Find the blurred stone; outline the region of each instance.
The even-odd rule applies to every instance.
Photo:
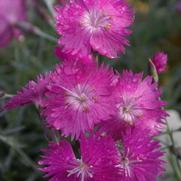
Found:
[[[171,130],[175,130],[181,127],[181,119],[178,112],[173,110],[169,110],[171,111],[168,111],[169,115],[170,115],[167,120],[168,122],[168,124]],[[176,145],[181,147],[181,138],[180,140],[181,136],[181,132],[177,131],[179,132],[176,132],[173,134]]]
[[[179,130],[175,132],[173,132],[173,136],[176,148],[174,149],[172,146],[171,140],[170,139],[168,135],[169,134],[164,134],[158,137],[158,139],[170,146],[170,151],[178,157],[176,158],[181,158],[181,131],[179,131],[181,127],[181,119],[178,112],[174,110],[170,110],[166,112],[168,112],[169,116],[167,119],[169,127],[171,131],[174,130]],[[167,162],[166,169],[166,173],[169,174],[173,174],[173,170],[169,162],[168,163],[168,158],[169,152],[167,148],[167,156],[165,158]],[[160,181],[164,180],[165,181],[174,181],[174,179],[170,177],[170,178],[167,176],[163,176],[160,180]],[[165,147],[164,143],[163,146],[164,147]]]

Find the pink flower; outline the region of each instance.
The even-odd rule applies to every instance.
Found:
[[[176,3],[176,9],[178,13],[181,13],[181,0],[178,0]]]
[[[95,1],[91,0],[85,0],[77,1],[73,0],[65,5],[57,8],[57,30],[61,37],[59,41],[59,45],[63,46],[63,50],[68,53],[74,54],[78,54],[80,56],[90,55],[94,51],[106,56],[110,58],[116,58],[120,54],[125,52],[125,45],[129,44],[126,36],[132,33],[128,29],[133,22],[133,18],[134,16],[132,11],[125,0],[107,0],[109,1],[99,0]]]
[[[152,140],[148,135],[146,129],[145,131],[141,131],[138,129],[136,131],[136,129],[132,132],[128,132],[124,135],[123,139],[117,142],[117,145],[120,151],[120,155],[119,155],[118,159],[120,159],[120,164],[116,167],[120,169],[120,175],[121,175],[119,180],[124,181],[156,181],[158,177],[162,174],[163,174],[164,168],[164,161],[162,160],[163,152],[161,152],[161,148],[159,142]]]
[[[55,70],[44,76],[38,77],[37,81],[31,81],[20,91],[12,98],[6,103],[5,108],[8,109],[27,104],[32,103],[38,104],[42,109],[42,115],[47,121],[49,126],[62,131],[63,135],[70,136],[78,138],[81,133],[90,130],[94,128],[94,124],[101,122],[101,121],[109,118],[114,112],[114,99],[112,93],[112,86],[111,85],[114,79],[114,75],[112,70],[107,67],[103,65],[99,66],[93,61],[95,63],[86,64],[87,60],[83,61],[77,60],[70,60],[68,61],[64,61],[63,64],[57,66]]]
[[[96,65],[92,64],[88,66],[84,64],[79,61],[65,61],[63,65],[57,66],[56,71],[52,74],[50,82],[48,86],[49,91],[46,96],[46,101],[45,101],[43,114],[47,120],[50,126],[62,131],[63,135],[68,136],[70,135],[74,137],[78,138],[81,133],[91,129],[93,129],[94,124],[98,123],[102,120],[109,119],[110,115],[114,113],[113,99],[112,94],[112,89],[110,85],[112,81],[114,76],[113,72],[103,65],[99,67]]]
[[[151,77],[146,77],[144,80],[142,74],[134,74],[130,71],[124,71],[122,75],[119,83],[117,86],[117,90],[115,91],[117,98],[117,115],[120,120],[122,120],[126,122],[131,125],[135,123],[137,121],[146,119],[150,117],[154,118],[158,118],[160,119],[165,115],[163,109],[162,111],[162,106],[166,105],[165,104],[164,102],[160,100],[160,93],[157,86],[153,81]]]
[[[108,121],[102,124],[103,128],[101,129],[107,130],[108,133],[112,132],[115,138],[117,138],[116,134],[120,135],[119,131],[120,132],[125,129],[125,124],[127,124],[126,128],[127,127],[139,127],[139,129],[148,129],[151,135],[155,135],[159,133],[162,129],[164,125],[164,120],[167,115],[163,108],[165,104],[164,102],[160,100],[160,93],[158,89],[156,84],[152,82],[152,78],[150,77],[142,78],[142,74],[134,74],[130,71],[124,71],[121,77],[116,89],[114,93],[117,101],[116,105],[117,113],[112,119],[108,119]]]
[[[159,74],[166,71],[167,68],[168,58],[167,54],[163,52],[158,52],[153,56],[152,60],[152,64],[153,63],[156,69],[158,74]]]
[[[78,159],[75,155],[71,146],[68,142],[62,141],[59,143],[50,144],[48,149],[44,149],[44,154],[41,161],[39,163],[43,168],[40,169],[47,174],[45,175],[50,178],[51,181],[90,181],[113,181],[117,180],[118,174],[118,168],[116,168],[117,163],[117,150],[112,139],[106,137],[102,137],[93,135],[93,136],[87,138],[85,137],[81,138],[80,143],[80,155]]]
[[[44,95],[47,89],[46,88],[47,85],[49,81],[50,74],[46,74],[48,75],[42,75],[38,76],[36,81],[29,81],[29,83],[21,90],[13,97],[6,103],[5,108],[8,109],[12,109],[17,107],[20,106],[27,104],[34,103],[40,105],[41,105],[43,101]]]
[[[103,134],[97,134],[81,137],[80,142],[80,153],[77,158],[74,153],[70,144],[66,141],[62,141],[59,143],[53,143],[49,145],[49,148],[44,150],[44,155],[39,163],[42,167],[40,170],[46,173],[46,176],[50,178],[51,181],[63,180],[70,181],[103,181],[113,181],[117,180],[126,181],[148,181],[146,180],[156,181],[157,177],[163,173],[164,169],[164,161],[162,161],[163,152],[160,151],[160,146],[158,142],[153,140],[147,135],[147,131],[134,130],[133,132],[127,131],[121,140],[115,142],[109,137]]]
[[[3,47],[5,47],[13,38],[14,37],[18,38],[21,34],[21,33],[14,25],[18,22],[26,20],[26,0],[1,0],[0,3],[0,48]]]

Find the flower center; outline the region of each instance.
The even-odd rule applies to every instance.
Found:
[[[101,30],[104,29],[109,29],[111,26],[111,17],[107,15],[103,12],[102,12],[99,10],[91,10],[88,12],[86,11],[82,17],[81,23],[83,27],[85,27],[88,31],[92,33],[92,32],[96,32]]]
[[[127,177],[131,177],[131,171],[130,162],[128,158],[126,157],[122,159],[122,163],[120,164],[120,168],[124,169],[125,175]]]
[[[72,175],[76,175],[77,178],[80,177],[80,181],[85,181],[86,178],[92,178],[93,176],[94,175],[90,172],[90,168],[82,161],[82,158],[81,160],[77,159],[77,163],[76,167],[71,170],[67,170],[68,174],[67,177],[70,177]]]
[[[117,106],[118,110],[118,114],[120,118],[124,120],[126,122],[132,125],[137,118],[141,116],[142,112],[140,109],[139,110],[136,104],[136,100],[134,99],[124,99],[122,98],[120,102]]]
[[[70,90],[66,90],[66,100],[67,104],[72,106],[75,110],[81,110],[83,112],[89,112],[90,109],[90,105],[94,102],[93,101],[95,102],[95,97],[93,93],[93,91],[88,85],[84,86],[83,86],[79,84],[71,91]]]
[[[122,152],[122,154],[120,151],[121,155],[120,164],[115,167],[120,168],[121,173],[123,171],[125,176],[127,177],[131,177],[135,166],[136,164],[140,164],[142,161],[141,159],[137,157],[132,153],[131,153],[129,149],[128,149],[126,153]]]

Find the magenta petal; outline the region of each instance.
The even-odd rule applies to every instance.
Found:
[[[35,81],[29,81],[29,83],[23,88],[19,91],[18,90],[17,95],[13,96],[5,105],[4,108],[7,109],[12,109],[26,104],[35,103],[39,105],[41,105],[43,101],[44,94],[46,90],[46,86],[47,86],[50,74],[49,74],[42,76],[43,75],[38,76],[37,80]]]
[[[10,27],[6,20],[2,17],[0,17],[0,48],[3,48],[4,47],[12,40],[13,36],[13,32],[12,27]]]

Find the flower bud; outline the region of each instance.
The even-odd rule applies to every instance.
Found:
[[[166,53],[162,52],[157,52],[153,57],[151,60],[155,67],[158,74],[165,72],[167,68],[168,57]]]

